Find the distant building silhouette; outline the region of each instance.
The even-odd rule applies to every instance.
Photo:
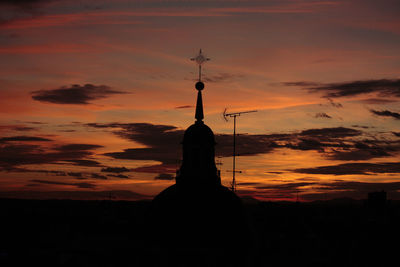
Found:
[[[368,194],[368,198],[367,203],[369,207],[380,208],[385,207],[385,206],[387,202],[387,194],[386,192],[382,190],[382,191],[369,192]]]
[[[215,162],[215,141],[213,132],[203,121],[204,116],[203,112],[202,95],[204,85],[200,80],[195,86],[198,91],[195,116],[196,120],[185,132],[183,138],[183,161],[176,177],[176,184],[169,187],[156,196],[152,202],[151,223],[151,230],[153,247],[158,259],[155,260],[162,266],[246,266],[246,248],[250,246],[247,237],[247,226],[241,200],[236,194],[221,184],[221,180]]]

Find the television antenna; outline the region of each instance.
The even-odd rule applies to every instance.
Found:
[[[236,181],[235,176],[236,172],[241,173],[241,171],[236,171],[236,118],[240,116],[242,115],[240,114],[245,114],[250,113],[257,112],[257,110],[244,111],[240,112],[227,113],[227,109],[226,107],[223,113],[223,117],[226,122],[228,122],[228,117],[233,117],[234,121],[233,140],[233,157],[232,176],[233,174],[232,180],[231,189],[234,193],[236,190]]]

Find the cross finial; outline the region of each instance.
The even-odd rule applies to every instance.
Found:
[[[210,58],[207,58],[202,52],[202,48],[201,50],[200,48],[199,53],[196,57],[192,58],[191,59],[191,60],[196,62],[198,64],[199,68],[199,83],[201,80],[201,67],[204,62],[205,64],[205,62],[210,60]]]
[[[203,63],[210,60],[210,59],[203,55],[202,51],[200,48],[199,53],[196,57],[190,59],[198,64],[199,68],[199,77],[198,81],[195,86],[195,87],[198,91],[196,106],[195,116],[196,120],[196,123],[203,123],[204,114],[203,111],[202,95],[201,92],[204,88],[204,84],[201,80],[201,67]]]

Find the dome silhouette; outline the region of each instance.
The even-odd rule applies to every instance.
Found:
[[[186,262],[184,266],[246,266],[244,262],[246,253],[244,244],[247,244],[247,224],[241,200],[234,192],[222,185],[218,170],[215,163],[215,140],[213,131],[203,121],[202,91],[205,86],[195,85],[198,91],[195,118],[195,123],[188,127],[184,134],[182,143],[183,149],[183,157],[182,164],[176,176],[176,183],[159,193],[152,201],[151,222],[152,241],[159,257],[164,257],[166,262],[162,262],[162,266],[181,266],[182,262]]]

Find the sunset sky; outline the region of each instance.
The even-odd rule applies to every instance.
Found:
[[[204,88],[203,95],[205,122],[215,132],[217,161],[223,184],[229,187],[232,176],[232,141],[233,121],[224,122],[222,114],[225,108],[230,112],[258,109],[257,113],[243,115],[237,119],[238,142],[237,175],[237,191],[239,195],[265,200],[296,200],[297,196],[303,201],[348,197],[362,199],[371,191],[386,190],[390,199],[400,199],[400,2],[396,0],[344,0],[206,1],[202,0],[168,1],[100,0],[96,1],[36,0],[5,0],[0,5],[0,197],[98,199],[149,199],[174,182],[175,172],[180,165],[181,141],[184,130],[194,122],[195,88],[198,67],[190,59],[201,49],[212,60],[204,64]]]

